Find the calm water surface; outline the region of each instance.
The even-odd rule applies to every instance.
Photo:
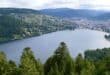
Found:
[[[76,29],[78,30],[70,31],[68,30],[64,31],[60,31],[47,34],[43,35],[39,37],[35,37],[27,39],[21,40],[16,41],[3,44],[0,44],[0,51],[4,51],[7,55],[8,58],[13,60],[17,62],[19,62],[19,59],[22,53],[23,49],[23,48],[27,47],[31,47],[34,52],[34,54],[36,57],[37,58],[41,58],[39,59],[43,62],[45,62],[45,61],[48,57],[52,55],[55,50],[59,45],[59,43],[63,41],[64,42],[66,43],[72,56],[75,57],[79,53],[83,53],[85,50],[90,49],[102,48],[106,47],[110,47],[110,42],[105,39],[104,37],[105,33],[106,35],[107,33],[99,31],[90,30],[84,29]]]

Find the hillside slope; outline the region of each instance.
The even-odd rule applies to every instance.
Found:
[[[38,36],[44,34],[57,31],[60,30],[71,29],[75,29],[77,26],[78,25],[73,22],[70,22],[65,20],[50,16],[41,14],[40,11],[33,10],[29,9],[25,9],[9,8],[1,8],[0,10],[3,10],[1,11],[0,12],[0,43],[9,41],[14,40],[21,39],[34,36]]]

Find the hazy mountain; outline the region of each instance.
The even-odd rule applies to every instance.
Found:
[[[65,18],[83,18],[95,20],[103,20],[110,19],[110,12],[104,11],[88,10],[86,9],[76,9],[62,8],[57,8],[55,9],[47,9],[41,10],[41,12],[47,15],[55,16]]]
[[[0,14],[9,14],[13,13],[20,14],[26,13],[27,14],[32,13],[36,14],[40,14],[40,11],[30,9],[20,8],[0,8]]]

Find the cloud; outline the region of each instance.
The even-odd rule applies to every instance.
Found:
[[[74,0],[54,0],[52,1],[45,4],[44,3],[44,7],[49,8],[59,8],[63,7],[68,8],[79,8],[80,6],[79,1],[77,0],[78,1]]]
[[[48,1],[50,2],[52,0],[44,0],[45,1],[39,0],[1,0],[0,3],[0,7],[13,7],[24,8],[28,8],[37,9],[41,7],[43,7],[44,4],[48,3]]]
[[[110,0],[1,0],[0,3],[0,7],[12,7],[25,8],[38,9],[53,8],[58,8],[65,7],[70,8],[81,9],[79,8],[86,9],[101,9],[110,10]]]
[[[78,1],[74,0],[1,0],[0,3],[0,7],[14,7],[27,8],[38,9],[47,8],[51,8],[64,7],[68,7],[72,6],[70,7],[74,7],[73,8],[78,6]],[[69,6],[69,5],[70,5],[70,6]]]
[[[105,10],[110,10],[110,0],[86,0],[86,3],[84,3],[80,6],[84,6],[87,7],[87,6],[92,9],[98,9],[102,10],[100,9]]]

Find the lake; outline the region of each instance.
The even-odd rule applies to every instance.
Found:
[[[105,39],[104,37],[105,33],[106,35],[107,33],[99,31],[84,29],[77,29],[73,31],[68,30],[55,32],[43,35],[38,37],[34,37],[26,39],[20,40],[15,41],[2,44],[0,44],[0,51],[4,51],[7,55],[8,59],[11,59],[17,62],[19,62],[20,57],[24,48],[27,47],[31,47],[34,52],[34,56],[35,54],[36,58],[38,58],[44,63],[48,57],[50,57],[59,45],[61,41],[62,42],[65,42],[67,45],[71,55],[74,57],[75,57],[80,53],[84,53],[85,50],[90,49],[95,49],[99,48],[110,47],[110,42]]]

